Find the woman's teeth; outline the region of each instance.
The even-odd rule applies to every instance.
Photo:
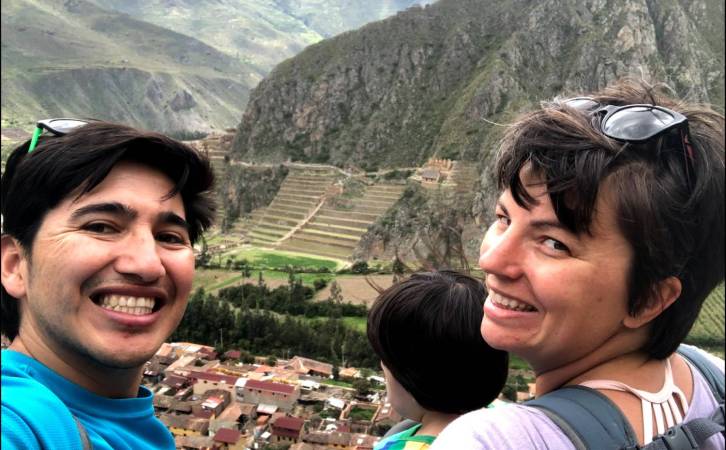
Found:
[[[532,312],[536,311],[536,308],[522,302],[513,299],[507,298],[493,292],[490,296],[490,300],[496,305],[504,309],[527,312]]]
[[[154,298],[138,297],[115,295],[104,295],[100,299],[99,304],[102,308],[133,315],[143,315],[150,314],[153,310],[155,302]]]

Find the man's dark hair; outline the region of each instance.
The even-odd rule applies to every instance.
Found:
[[[41,137],[33,152],[28,154],[29,140],[14,150],[8,159],[1,183],[1,208],[3,220],[3,233],[15,238],[29,257],[32,252],[34,239],[46,214],[69,196],[80,197],[101,183],[119,161],[130,161],[145,165],[166,175],[173,181],[174,187],[167,195],[171,197],[179,193],[182,198],[191,241],[195,243],[203,231],[211,225],[215,208],[211,192],[214,176],[208,159],[189,146],[159,133],[144,131],[122,125],[99,121],[90,123],[63,136]],[[3,286],[1,293],[2,317],[2,333],[12,340],[18,334],[19,320],[17,300],[8,294]]]
[[[525,115],[508,129],[501,142],[496,167],[499,189],[509,188],[517,204],[528,209],[536,202],[527,192],[520,175],[523,166],[530,166],[532,174],[542,177],[558,220],[573,233],[590,233],[596,200],[601,187],[606,186],[615,206],[619,229],[633,249],[634,255],[628,276],[629,312],[632,316],[659,299],[656,289],[659,282],[671,276],[677,277],[682,283],[682,294],[673,304],[652,321],[649,340],[642,350],[658,360],[668,357],[687,336],[707,296],[724,278],[724,117],[707,106],[675,101],[665,94],[665,85],[650,86],[640,81],[624,78],[591,97],[602,105],[650,104],[663,106],[687,116],[693,150],[692,160],[685,152],[681,133],[676,129],[641,144],[624,143],[608,138],[599,131],[600,122],[587,111],[570,107],[558,100],[544,105],[541,109]]]
[[[432,411],[460,414],[486,406],[494,400],[503,388],[508,372],[508,354],[490,347],[483,339],[480,331],[486,294],[482,282],[471,277],[454,271],[442,270],[417,273],[385,290],[379,295],[368,315],[367,335],[373,349],[391,374],[413,397],[422,407]],[[440,368],[441,362],[447,362],[448,368]]]

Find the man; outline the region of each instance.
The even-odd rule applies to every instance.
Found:
[[[208,194],[214,179],[208,160],[189,147],[162,135],[104,122],[65,120],[40,121],[34,138],[12,152],[2,179],[2,332],[13,342],[2,354],[2,449],[79,449],[174,449],[174,440],[164,425],[153,416],[152,393],[140,385],[144,365],[178,325],[184,312],[194,273],[193,244],[211,222],[214,206]],[[38,138],[43,128],[53,134]]]

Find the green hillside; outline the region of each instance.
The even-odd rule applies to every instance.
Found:
[[[2,115],[21,123],[31,123],[39,117],[56,116],[93,117],[120,121],[165,131],[207,130],[213,125],[224,127],[234,125],[246,98],[250,81],[241,76],[244,66],[233,58],[197,40],[124,15],[102,9],[89,2],[78,0],[64,2],[52,0],[9,0],[2,3]]]
[[[252,93],[234,144],[234,154],[242,160],[274,162],[292,160],[369,168],[419,164],[432,157],[485,161],[501,128],[491,123],[506,123],[517,111],[528,108],[543,98],[590,91],[628,74],[668,83],[682,96],[724,107],[724,3],[714,0],[652,2],[643,0],[604,3],[573,0],[515,0],[483,4],[478,0],[441,0],[424,8],[415,8],[311,46],[298,55],[280,64]]]

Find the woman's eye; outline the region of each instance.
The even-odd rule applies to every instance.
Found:
[[[507,216],[499,214],[497,214],[496,218],[496,222],[502,225],[506,226],[510,225],[511,221]]]
[[[553,250],[560,252],[569,252],[569,248],[566,245],[559,241],[551,238],[546,238],[544,241],[544,245]]]
[[[183,244],[186,242],[185,239],[180,236],[176,234],[170,233],[165,233],[157,235],[157,240],[161,242],[173,244]]]

